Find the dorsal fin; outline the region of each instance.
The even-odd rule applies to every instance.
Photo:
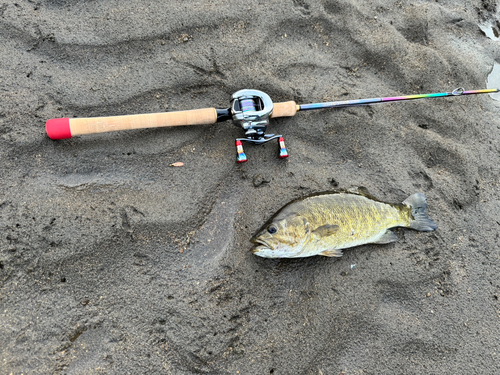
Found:
[[[372,195],[366,187],[360,186],[349,191],[351,192],[365,197],[372,200],[379,202],[386,203],[384,202],[383,202],[378,198]]]

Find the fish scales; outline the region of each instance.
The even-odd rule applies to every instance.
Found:
[[[438,227],[425,213],[426,203],[425,194],[418,193],[411,196],[401,204],[393,204],[382,202],[370,196],[366,189],[360,189],[361,193],[344,192],[314,195],[288,204],[277,213],[251,241],[256,245],[253,251],[256,255],[273,258],[278,257],[304,257],[316,255],[335,256],[342,256],[342,249],[369,243],[385,243],[394,242],[398,237],[388,229],[395,227],[408,227],[418,230],[427,231],[434,230]]]
[[[302,214],[311,224],[318,226],[329,224],[335,224],[339,225],[339,231],[335,238],[331,238],[332,248],[346,248],[356,246],[360,244],[373,241],[388,228],[404,225],[408,223],[408,212],[403,212],[392,205],[371,200],[362,196],[351,194],[339,194],[337,195],[312,197],[304,201],[304,210]],[[307,208],[309,208],[311,215],[308,215]]]

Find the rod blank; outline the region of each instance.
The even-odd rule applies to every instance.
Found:
[[[332,108],[359,106],[379,103],[400,101],[441,97],[470,95],[477,94],[482,94],[499,92],[500,89],[489,89],[465,91],[461,88],[450,92],[423,94],[403,96],[396,97],[374,98],[341,101],[318,103],[299,105],[299,111],[310,110]]]

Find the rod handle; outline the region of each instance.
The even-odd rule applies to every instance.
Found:
[[[289,102],[274,103],[274,108],[272,113],[271,118],[282,117],[290,117],[294,116],[297,112],[298,108],[297,104],[293,101],[287,101]]]
[[[158,127],[213,124],[217,122],[217,112],[215,108],[206,108],[204,109],[147,114],[86,118],[61,118],[51,119],[46,122],[46,131],[48,136],[52,139],[65,139],[80,135],[125,130]]]
[[[71,138],[74,136],[115,131],[159,127],[212,124],[217,122],[217,110],[214,108],[206,108],[204,109],[146,114],[85,118],[61,118],[51,119],[46,122],[46,131],[48,136],[53,140]],[[271,118],[282,117],[290,117],[296,114],[298,107],[294,101],[275,103]]]

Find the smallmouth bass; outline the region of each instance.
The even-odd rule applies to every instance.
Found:
[[[420,231],[434,231],[438,227],[426,214],[427,201],[424,193],[413,194],[400,204],[385,203],[375,198],[364,188],[359,188],[356,192],[347,191],[331,192],[317,194],[296,200],[286,205],[273,216],[250,241],[256,245],[252,251],[255,255],[268,258],[293,258],[320,255],[331,257],[341,257],[343,249],[370,243],[379,244],[385,244],[397,241],[397,236],[389,229],[396,227],[405,227]]]

